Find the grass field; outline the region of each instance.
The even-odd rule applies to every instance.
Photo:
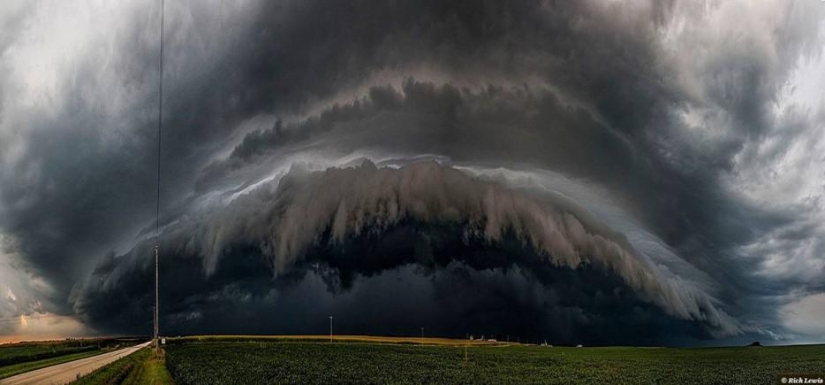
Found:
[[[86,339],[19,343],[0,345],[0,379],[9,377],[26,372],[58,364],[96,355],[110,350],[133,345],[141,340],[137,339],[126,338],[100,338],[96,339]]]
[[[155,385],[175,384],[165,367],[165,358],[161,355],[156,355],[154,351],[147,348],[145,348],[133,354],[95,371],[73,383],[77,385]]]
[[[19,374],[38,369],[67,362],[92,356],[102,353],[100,349],[90,351],[75,353],[34,361],[26,362],[0,367],[0,379],[10,377]]]
[[[73,341],[62,341],[19,343],[0,346],[0,379],[28,371],[101,353],[97,341],[87,341],[75,340]]]
[[[190,338],[171,340],[166,352],[166,366],[178,385],[201,384],[277,384],[336,383],[369,384],[416,383],[473,384],[584,383],[638,384],[642,383],[703,384],[773,384],[778,373],[794,372],[798,373],[825,372],[825,346],[713,348],[707,349],[637,348],[623,347],[595,348],[483,345],[462,346],[455,340],[446,340],[437,345],[424,345],[377,343],[373,341],[355,342],[342,339],[331,344],[317,339],[251,338],[230,336]]]
[[[84,341],[79,341],[41,342],[21,343],[5,345],[0,346],[0,367],[26,362],[33,361],[65,355],[94,350],[98,349],[97,343]]]

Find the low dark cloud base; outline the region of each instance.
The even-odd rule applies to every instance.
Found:
[[[566,344],[609,345],[624,344],[663,345],[691,339],[711,339],[704,323],[673,318],[641,297],[618,277],[597,267],[585,266],[575,269],[552,266],[511,234],[497,247],[461,240],[461,229],[410,224],[397,227],[380,237],[359,237],[346,240],[344,248],[318,247],[309,252],[310,258],[274,278],[264,256],[250,247],[223,258],[212,276],[203,275],[199,258],[165,255],[161,277],[162,329],[166,335],[225,333],[264,334],[280,333],[321,334],[328,332],[327,315],[334,315],[338,334],[415,335],[423,326],[428,335],[462,338],[471,335]],[[135,264],[112,290],[89,292],[78,309],[100,331],[146,333],[152,328],[148,310],[153,305],[153,265],[147,263]],[[102,270],[94,278],[106,279]]]
[[[282,179],[271,194],[266,185],[237,199],[215,215],[217,228],[209,228],[209,218],[198,217],[192,228],[184,221],[164,237],[161,283],[162,329],[167,335],[201,333],[326,333],[326,316],[335,315],[339,333],[409,335],[423,326],[431,335],[458,337],[479,335],[544,340],[557,344],[669,344],[688,339],[709,339],[720,321],[704,313],[719,311],[694,297],[689,300],[649,269],[620,238],[611,241],[608,230],[579,217],[569,208],[533,202],[528,195],[470,177],[454,169],[428,162],[412,164],[398,169],[380,169],[369,163],[358,167],[307,173],[295,169]],[[153,298],[151,247],[145,243],[124,256],[107,256],[84,287],[73,294],[74,309],[98,330],[140,333],[150,329]],[[564,219],[554,225],[530,223],[538,219],[554,222],[554,215]],[[209,262],[208,250],[218,250],[217,260]],[[193,247],[193,238],[212,246]],[[567,250],[593,255],[562,255]],[[534,212],[521,211],[535,203]],[[258,232],[234,230],[255,227]],[[682,307],[699,309],[680,313]]]

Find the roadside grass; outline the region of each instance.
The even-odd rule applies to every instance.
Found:
[[[136,385],[151,385],[174,384],[172,377],[166,368],[165,357],[165,352],[162,349],[160,353],[151,352],[149,358],[145,359],[141,365],[127,377],[123,384]],[[152,351],[148,348],[143,350]]]
[[[7,366],[0,367],[0,379],[9,377],[30,371],[79,359],[97,355],[104,352],[100,350],[95,350],[65,355],[41,360],[25,362]]]
[[[151,348],[144,348],[137,352],[103,367],[72,383],[79,385],[149,385],[174,384],[174,382],[166,369],[165,362],[165,357],[163,352],[156,354]]]

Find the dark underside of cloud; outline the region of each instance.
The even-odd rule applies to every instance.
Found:
[[[392,231],[381,241],[364,245],[364,239],[347,241],[353,253],[318,249],[312,258],[273,279],[265,260],[255,250],[239,251],[225,258],[211,277],[191,273],[200,269],[199,260],[167,258],[161,277],[162,329],[165,335],[226,333],[274,334],[322,334],[328,332],[327,315],[335,315],[336,333],[411,336],[424,327],[428,335],[461,338],[471,335],[539,341],[561,344],[613,345],[618,344],[667,345],[683,343],[685,339],[710,339],[711,335],[703,323],[675,318],[641,298],[620,279],[601,269],[585,266],[575,269],[557,267],[545,262],[537,262],[535,254],[515,240],[496,248],[475,246],[453,241],[422,250],[421,243],[434,241],[429,235],[442,236],[459,234],[403,225]],[[145,289],[153,284],[152,269],[134,269],[113,292],[95,293],[86,298],[90,305],[82,310],[93,326],[102,330],[142,334],[152,325],[145,312],[153,306],[154,296]]]
[[[164,333],[322,333],[327,314],[335,315],[340,333],[406,335],[422,327],[436,335],[462,337],[469,334],[551,341],[558,344],[663,344],[680,340],[709,338],[720,329],[734,327],[703,295],[672,286],[633,251],[623,238],[562,202],[542,199],[494,183],[477,180],[448,167],[425,161],[396,169],[378,169],[373,164],[309,173],[294,169],[275,186],[262,186],[230,203],[222,211],[194,221],[182,220],[163,241],[161,297]],[[125,256],[110,256],[98,267],[86,286],[74,293],[75,310],[99,330],[126,330],[137,333],[147,329],[146,309],[153,306],[152,264],[141,256],[150,250],[146,243]]]

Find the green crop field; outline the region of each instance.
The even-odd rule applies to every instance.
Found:
[[[202,384],[277,384],[338,383],[366,384],[421,383],[460,384],[584,383],[636,384],[658,383],[679,384],[775,384],[778,373],[793,372],[798,373],[825,372],[825,345],[782,347],[756,347],[689,349],[613,347],[607,348],[571,348],[528,346],[448,346],[339,342],[331,343],[302,341],[249,339],[245,340],[174,340],[166,351],[166,364],[177,385]]]
[[[0,345],[0,379],[5,378],[29,371],[91,356],[110,350],[133,345],[141,340],[137,339],[124,339],[105,338],[101,339],[92,339],[18,343],[12,344]]]
[[[93,355],[98,354],[100,349],[96,341],[84,341],[76,340],[72,341],[20,343],[0,346],[0,379],[8,377],[31,370]]]
[[[97,344],[93,342],[75,341],[66,341],[64,342],[50,342],[20,343],[0,346],[0,367],[32,361],[93,350],[98,350]]]

